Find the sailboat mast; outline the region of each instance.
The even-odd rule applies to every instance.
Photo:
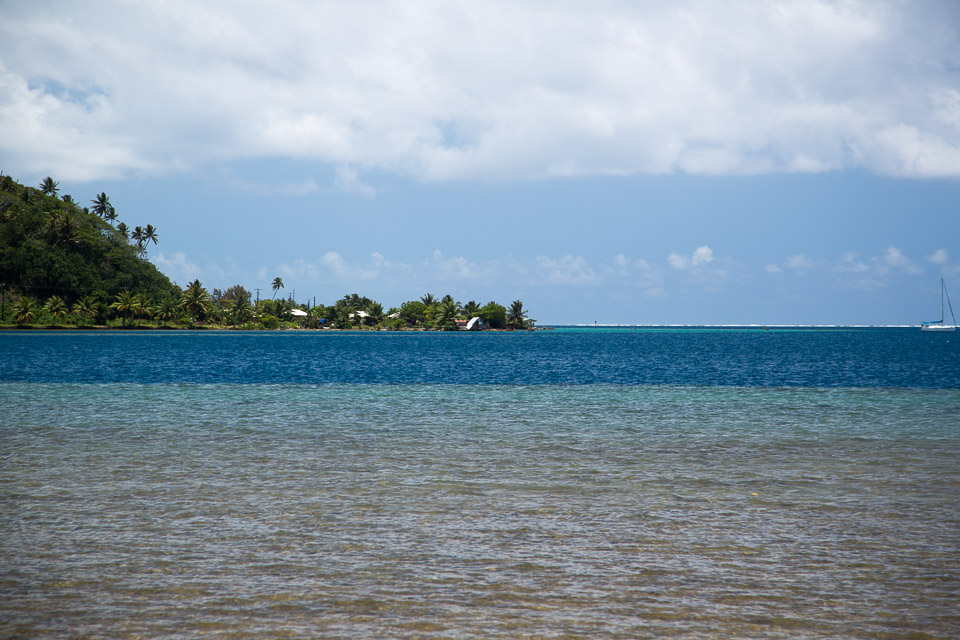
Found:
[[[941,318],[940,322],[943,323],[944,319],[944,305],[945,287],[945,283],[943,278],[941,278]]]
[[[951,313],[951,316],[953,320],[953,325],[956,326],[957,324],[956,318],[954,312],[952,308],[952,304],[950,301],[949,295],[945,287],[945,283],[943,278],[941,278],[942,286],[942,296],[945,295],[946,297],[947,304]],[[943,309],[942,314],[943,316]]]

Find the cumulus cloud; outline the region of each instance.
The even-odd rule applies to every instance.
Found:
[[[659,271],[652,265],[644,259],[632,259],[621,252],[613,257],[612,261],[614,265],[614,269],[618,275],[625,277],[632,276],[652,277]]]
[[[695,267],[702,264],[708,264],[714,260],[712,249],[708,246],[699,246],[693,253],[691,257],[691,264]]]
[[[455,280],[467,281],[474,280],[485,280],[499,276],[499,264],[495,261],[488,262],[482,265],[471,261],[462,256],[445,256],[441,250],[435,250],[430,259],[424,261],[424,275],[430,274],[431,278],[447,282]]]
[[[714,261],[713,250],[708,246],[704,245],[696,248],[693,253],[689,256],[673,253],[669,254],[668,261],[671,267],[677,270],[685,270],[691,267],[697,267],[708,264]]]
[[[899,248],[891,246],[884,250],[882,257],[879,260],[879,269],[883,272],[891,270],[901,270],[907,273],[914,274],[919,274],[922,270],[903,254]]]
[[[576,256],[568,254],[556,259],[541,255],[536,258],[538,273],[547,283],[566,285],[578,285],[593,284],[600,281],[600,277],[582,256]]]
[[[841,284],[867,290],[873,290],[890,286],[895,279],[905,276],[916,276],[923,273],[923,269],[919,266],[895,246],[889,246],[878,255],[861,258],[858,254],[851,252],[845,253],[840,256],[834,268],[834,272],[839,274]]]
[[[375,196],[376,191],[373,187],[361,181],[356,170],[348,167],[340,167],[337,171],[334,179],[333,190],[349,194],[357,195],[369,198]]]
[[[167,173],[238,160],[279,157],[390,171],[422,180],[533,179],[552,176],[690,173],[716,175],[861,169],[895,176],[960,176],[960,104],[954,71],[960,64],[960,42],[952,3],[900,3],[875,0],[704,3],[691,0],[662,4],[612,0],[599,6],[570,3],[453,2],[384,0],[367,3],[319,3],[296,0],[126,3],[80,3],[54,0],[39,11],[29,3],[6,3],[0,34],[0,158],[7,167],[77,182],[117,177],[134,172]],[[352,169],[339,169],[333,187],[360,195],[373,195]]]
[[[198,266],[188,259],[185,253],[177,252],[167,255],[160,251],[152,260],[158,268],[172,280],[183,283],[190,281],[197,277],[201,270]]]
[[[785,263],[785,266],[790,269],[797,271],[806,271],[814,267],[815,265],[814,261],[806,256],[804,253],[799,253],[788,257]]]
[[[852,252],[848,252],[841,255],[838,261],[837,270],[842,272],[863,273],[870,271],[870,266],[864,262],[860,260],[857,254]]]
[[[933,252],[931,255],[927,256],[927,260],[932,263],[940,266],[948,264],[948,253],[946,249],[942,248]]]

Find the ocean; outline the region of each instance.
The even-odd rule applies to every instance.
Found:
[[[745,329],[700,328],[573,328],[519,333],[0,331],[0,638],[957,638],[960,625],[960,336],[901,328]]]

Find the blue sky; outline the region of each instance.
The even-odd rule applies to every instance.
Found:
[[[430,292],[478,302],[520,300],[540,323],[915,324],[939,314],[939,277],[960,292],[960,6],[955,3],[815,2],[540,3],[377,2],[351,3],[153,2],[5,3],[0,35],[0,171],[33,185],[49,174],[81,202],[104,190],[128,225],[153,223],[160,237],[149,258],[181,286],[197,277],[209,288],[241,284],[264,295],[277,275],[298,301],[331,302],[353,291],[393,306]]]

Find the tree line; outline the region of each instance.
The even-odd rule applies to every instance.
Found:
[[[227,327],[248,329],[315,328],[409,330],[456,330],[475,317],[488,329],[525,329],[533,326],[519,299],[506,308],[493,300],[483,305],[473,300],[463,304],[447,294],[440,299],[430,293],[387,309],[378,301],[353,293],[329,305],[297,305],[276,295],[285,287],[279,276],[272,281],[273,298],[253,301],[250,292],[238,283],[224,291],[214,288],[211,293],[196,279],[181,290],[145,258],[148,246],[159,242],[157,229],[151,224],[129,228],[120,218],[106,193],[95,194],[88,207],[82,207],[69,195],[59,195],[59,184],[48,176],[35,188],[25,186],[0,173],[0,324],[61,326],[176,327]]]
[[[71,304],[63,297],[54,294],[42,302],[25,295],[18,296],[1,322],[11,320],[19,327],[42,325],[52,326],[118,326],[122,328],[176,328],[189,327],[261,329],[298,328],[324,329],[427,330],[453,331],[460,329],[461,324],[478,317],[486,329],[520,330],[532,327],[521,301],[516,299],[508,308],[492,301],[482,305],[472,300],[464,304],[447,295],[438,299],[432,293],[385,310],[381,303],[355,293],[346,296],[331,305],[297,305],[288,299],[264,299],[252,302],[250,292],[239,284],[224,291],[215,288],[211,294],[199,280],[194,280],[177,294],[167,293],[157,296],[125,290],[111,297],[100,291],[79,298]]]

